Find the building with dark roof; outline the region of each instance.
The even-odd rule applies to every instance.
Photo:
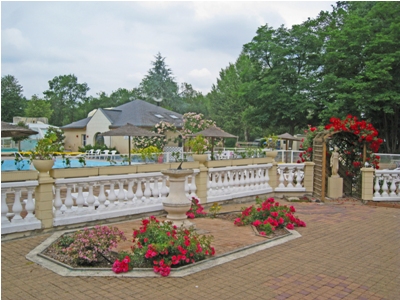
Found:
[[[78,148],[89,144],[94,145],[98,136],[102,133],[119,127],[129,123],[149,130],[161,121],[167,122],[176,126],[178,130],[182,128],[183,122],[183,116],[177,113],[141,100],[135,100],[113,108],[99,108],[89,113],[88,117],[66,125],[61,128],[66,136],[65,141],[65,148],[74,151],[78,151]],[[128,144],[125,137],[114,136],[112,137],[104,136],[104,143],[109,147],[116,147],[120,153],[128,153]],[[168,138],[177,136],[180,133],[167,133]],[[169,146],[175,146],[175,142],[169,142]]]

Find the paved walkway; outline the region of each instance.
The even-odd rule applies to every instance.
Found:
[[[2,299],[167,299],[335,299],[384,299],[395,300],[400,299],[400,210],[395,208],[365,206],[354,202],[342,201],[323,205],[315,203],[294,203],[297,210],[296,215],[307,223],[307,228],[297,228],[302,237],[281,245],[267,249],[237,260],[181,278],[122,278],[100,277],[62,277],[25,259],[25,255],[50,235],[44,235],[12,241],[3,242],[1,251]],[[227,206],[223,210],[234,210],[247,204]]]

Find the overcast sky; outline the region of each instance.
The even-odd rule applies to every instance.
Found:
[[[88,94],[94,96],[102,91],[108,95],[120,88],[130,89],[137,87],[150,68],[155,55],[160,52],[178,83],[186,82],[192,84],[195,89],[206,94],[219,76],[220,70],[235,62],[242,50],[242,46],[252,40],[258,27],[267,24],[275,29],[283,24],[287,27],[301,23],[309,18],[315,18],[321,10],[331,11],[335,1],[255,2],[218,2],[214,1],[202,2],[102,2],[98,1],[80,2],[33,2],[1,1],[1,74],[14,76],[24,88],[24,96],[28,98],[35,94],[42,98],[44,91],[48,89],[48,81],[59,75],[76,74],[79,83],[87,83],[90,89]]]

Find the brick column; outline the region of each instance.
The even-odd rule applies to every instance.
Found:
[[[54,199],[53,190],[53,185],[55,180],[47,174],[47,176],[41,172],[38,179],[39,183],[35,190],[35,215],[39,221],[40,220],[42,224],[42,228],[49,228],[53,227],[53,197]]]
[[[315,163],[313,162],[305,162],[304,171],[304,177],[303,184],[306,189],[306,192],[309,193],[313,193],[313,187],[314,173],[314,169]]]
[[[361,187],[361,196],[362,200],[367,201],[372,201],[373,197],[374,189],[374,176],[375,170],[372,168],[367,168],[363,167],[365,168],[361,168],[361,174],[362,178]]]
[[[277,173],[277,162],[273,161],[272,163],[272,167],[269,170],[269,174],[268,172],[269,178],[269,184],[273,190],[278,186],[278,185],[277,179],[278,181]]]
[[[208,175],[208,168],[203,165],[204,164],[199,164],[199,167],[200,173],[195,177],[196,181],[196,185],[197,189],[196,193],[199,198],[201,204],[207,203],[207,195]]]

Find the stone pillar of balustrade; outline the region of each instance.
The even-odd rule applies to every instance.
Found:
[[[361,184],[361,199],[364,201],[371,201],[373,200],[374,186],[374,174],[375,170],[372,168],[367,168],[363,167],[365,168],[361,168],[361,173],[362,177]]]
[[[272,162],[272,166],[269,170],[269,174],[268,172],[269,178],[269,184],[273,190],[278,186],[277,166],[278,164],[278,163],[274,161]]]
[[[53,192],[53,185],[55,181],[52,177],[48,176],[39,176],[39,185],[35,189],[35,215],[37,219],[41,221],[42,225],[42,228],[49,228],[53,227],[53,201],[54,197]]]
[[[304,170],[304,174],[303,185],[306,190],[307,193],[313,193],[313,189],[314,173],[314,169],[315,163],[313,162],[305,162]]]
[[[197,176],[195,176],[197,190],[196,193],[200,201],[200,203],[207,203],[207,189],[209,177],[208,174],[208,168],[203,165],[204,164],[199,164],[199,168],[200,172]]]

